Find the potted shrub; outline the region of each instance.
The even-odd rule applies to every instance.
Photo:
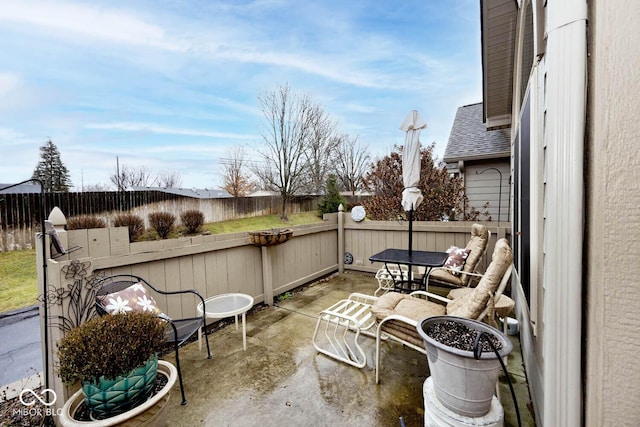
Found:
[[[491,408],[491,403],[501,368],[500,361],[488,341],[492,342],[502,359],[512,351],[511,341],[498,330],[484,323],[475,320],[453,316],[432,316],[418,322],[417,329],[424,342],[436,397],[448,409],[466,417],[480,417],[486,415]],[[474,347],[477,351],[474,355]]]
[[[132,312],[125,314],[113,314],[94,318],[71,330],[58,344],[59,365],[58,374],[65,384],[72,385],[79,382],[82,389],[65,404],[65,410],[78,410],[79,405],[73,401],[83,398],[92,419],[99,420],[124,414],[147,401],[154,391],[159,364],[157,355],[166,342],[165,333],[165,323],[153,313]],[[175,374],[172,382],[168,377],[168,383],[162,391],[167,393],[175,381]],[[165,362],[160,362],[164,370],[172,371]],[[73,419],[74,413],[68,413],[69,418]]]

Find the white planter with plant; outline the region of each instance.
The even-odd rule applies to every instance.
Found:
[[[166,342],[165,333],[165,323],[154,314],[137,312],[98,317],[84,323],[70,331],[58,344],[59,366],[58,371],[61,379],[68,385],[81,383],[81,390],[73,396],[82,396],[92,420],[103,421],[100,425],[112,425],[113,418],[140,408],[152,395],[155,388],[158,366],[163,366],[165,376],[175,371],[175,367],[167,368],[167,362],[158,362],[157,355]],[[62,416],[64,425],[74,425],[73,413],[69,411],[69,416]],[[73,403],[73,397],[65,405],[65,411],[73,409],[74,413],[80,406]],[[168,377],[168,382],[163,391],[168,392],[176,380]]]

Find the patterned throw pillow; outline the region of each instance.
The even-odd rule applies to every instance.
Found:
[[[147,291],[142,283],[136,283],[123,290],[109,294],[96,296],[100,303],[106,310],[109,314],[124,313],[135,311],[155,313],[161,313],[155,300]]]
[[[455,246],[451,246],[446,252],[450,255],[444,265],[445,268],[449,268],[455,276],[459,276],[463,268],[467,258],[470,252],[470,249],[459,248]]]

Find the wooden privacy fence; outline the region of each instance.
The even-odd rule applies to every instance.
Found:
[[[404,249],[408,248],[408,223],[404,221],[374,221],[354,222],[348,215],[344,215],[344,242],[345,252],[351,253],[352,264],[346,264],[343,268],[367,272],[376,272],[382,265],[378,263],[370,263],[367,258],[387,248],[393,248]],[[472,222],[461,222],[413,221],[413,242],[412,246],[414,250],[441,251],[446,251],[450,246],[465,247],[470,237]],[[491,232],[491,237],[484,257],[478,265],[479,271],[483,271],[490,262],[494,247],[498,239],[510,236],[510,224],[502,222],[500,227],[496,223],[484,222]]]
[[[148,227],[148,214],[152,212],[170,212],[179,219],[181,213],[190,210],[199,210],[205,215],[205,222],[214,222],[247,217],[276,214],[280,214],[282,209],[282,198],[277,196],[209,199],[201,199],[176,195],[157,191],[128,191],[120,192],[45,193],[44,207],[47,214],[54,207],[59,207],[67,217],[82,215],[96,215],[105,219],[110,226],[116,214],[123,212],[129,212],[142,217]],[[39,231],[40,217],[40,193],[20,193],[18,194],[0,194],[0,251],[34,248],[34,232]],[[296,196],[287,203],[287,212],[292,214],[317,210],[321,196]],[[347,197],[348,203],[355,203],[362,200],[358,197]]]
[[[130,243],[126,227],[67,231],[57,227],[60,239],[65,247],[78,246],[82,248],[57,259],[51,259],[49,251],[42,252],[41,245],[37,245],[38,282],[41,305],[47,295],[47,310],[40,309],[42,330],[44,334],[44,312],[48,313],[48,338],[43,340],[43,355],[48,355],[49,368],[48,385],[61,397],[56,404],[62,405],[70,391],[64,388],[54,369],[56,344],[68,329],[87,320],[94,315],[95,278],[103,275],[130,274],[141,276],[163,290],[196,289],[206,298],[229,292],[239,292],[251,295],[256,303],[272,304],[275,296],[334,272],[345,269],[374,272],[382,266],[368,262],[368,256],[388,247],[405,248],[408,242],[407,223],[370,221],[354,222],[344,213],[325,215],[323,223],[294,227],[293,237],[285,243],[269,247],[256,247],[250,244],[248,233],[197,236],[155,241]],[[414,249],[445,251],[450,245],[464,246],[469,238],[472,223],[419,222],[414,223]],[[176,301],[161,298],[157,301],[162,311],[173,317],[191,316],[195,311],[196,301],[192,299]],[[490,259],[496,239],[507,235],[508,226],[497,227],[487,223],[493,233],[483,265]],[[353,264],[343,264],[346,251],[353,255]],[[43,275],[43,263],[47,264],[45,281]],[[372,275],[372,290],[375,289],[375,280]]]

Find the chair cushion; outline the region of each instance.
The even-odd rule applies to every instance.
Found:
[[[149,312],[159,314],[160,311],[154,298],[149,294],[144,286],[140,283],[136,283],[120,291],[104,295],[100,295],[96,296],[99,302],[109,314],[120,313],[125,313],[133,311]]]
[[[474,289],[472,288],[456,288],[458,289],[453,289],[447,294],[447,298],[453,300],[459,298],[468,294],[474,291]]]
[[[386,333],[394,336],[402,340],[410,343],[416,346],[420,347],[424,347],[424,343],[422,338],[417,331],[416,327],[400,321],[395,320],[391,320],[382,324],[381,330]]]
[[[473,224],[471,231],[471,237],[465,248],[469,250],[469,254],[466,260],[463,271],[468,272],[474,272],[477,265],[488,244],[489,234],[487,227],[480,224]]]
[[[462,280],[462,276],[455,276],[447,270],[436,268],[432,270],[432,271],[429,277],[429,283],[431,284],[432,281],[441,283],[445,284],[449,286],[464,287],[465,285]]]
[[[509,315],[512,311],[515,305],[514,300],[503,294],[501,294],[494,306],[494,309],[497,315],[501,317],[505,317]],[[458,289],[453,289],[448,293],[447,298],[453,300],[464,296],[474,291],[474,288],[456,288]]]
[[[444,267],[451,269],[454,276],[459,276],[465,264],[466,259],[471,251],[471,249],[459,248],[455,246],[451,246],[446,252],[450,255],[444,265]]]
[[[457,316],[475,319],[485,310],[489,301],[497,289],[505,273],[513,260],[513,255],[506,239],[500,239],[496,244],[492,257],[492,261],[477,286],[470,292],[451,301],[447,306],[447,314]]]
[[[374,304],[371,310],[379,322],[391,315],[402,315],[418,323],[423,318],[445,314],[445,307],[439,304],[405,294],[394,292],[390,292],[380,297]],[[417,331],[416,327],[401,321],[393,319],[382,324],[381,329],[384,332],[419,347],[424,347],[423,340]]]
[[[426,317],[441,315],[445,315],[445,306],[436,303],[396,292],[390,292],[380,297],[373,305],[371,311],[375,315],[377,320],[381,321],[390,315],[396,314],[404,316],[417,322]]]

